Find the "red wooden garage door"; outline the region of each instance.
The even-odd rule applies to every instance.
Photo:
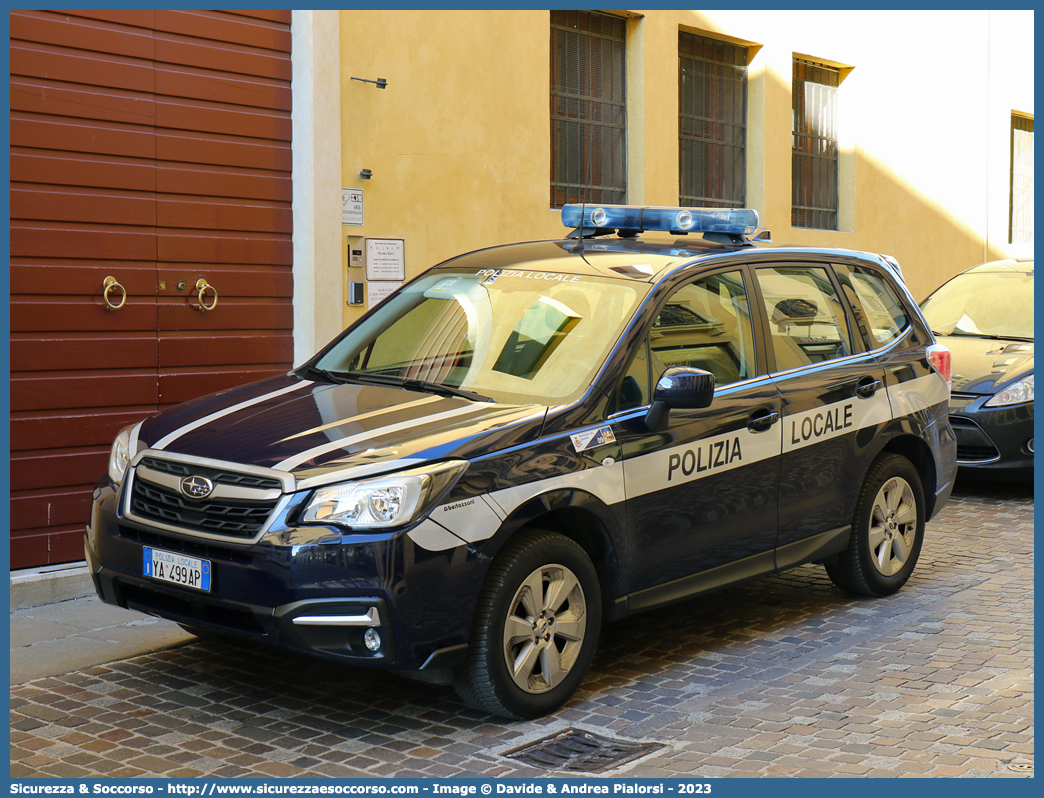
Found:
[[[11,12],[11,568],[82,560],[82,539],[93,483],[106,472],[109,443],[120,428],[173,403],[287,370],[292,361],[290,11],[150,11]],[[107,309],[102,290],[107,276],[116,279],[106,296],[118,310]],[[201,279],[212,288],[203,291],[203,311],[196,286]]]

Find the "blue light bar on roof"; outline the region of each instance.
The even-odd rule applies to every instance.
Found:
[[[754,234],[760,222],[757,213],[754,209],[719,209],[617,205],[568,204],[562,207],[562,224],[570,228],[593,228],[644,231],[662,231],[678,233],[699,232],[713,232],[740,235]]]

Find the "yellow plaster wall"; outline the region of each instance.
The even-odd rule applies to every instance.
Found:
[[[1033,114],[1033,12],[939,11],[925,12],[619,11],[628,18],[628,151],[629,203],[675,205],[678,193],[677,96],[677,34],[680,28],[756,45],[748,74],[748,205],[757,209],[776,242],[865,249],[893,254],[903,265],[912,291],[919,299],[952,274],[984,260],[1027,252],[1007,245],[1008,116],[1012,109]],[[558,212],[549,210],[549,19],[547,11],[341,11],[342,186],[365,189],[365,225],[341,228],[346,235],[405,238],[408,277],[459,252],[510,241],[562,235]],[[795,52],[853,67],[840,86],[842,173],[841,232],[790,228],[791,120],[791,64]],[[350,80],[351,76],[389,80],[386,89]],[[371,181],[357,177],[363,167],[374,171]],[[362,311],[345,308],[346,324]]]

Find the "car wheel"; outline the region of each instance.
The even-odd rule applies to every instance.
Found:
[[[923,543],[925,516],[923,490],[918,472],[909,460],[899,455],[887,453],[877,458],[868,471],[857,501],[849,547],[832,562],[827,563],[827,573],[836,586],[852,594],[863,596],[882,596],[896,592],[907,582],[915,566]]]
[[[601,591],[596,571],[584,550],[573,541],[557,533],[536,530],[511,543],[494,561],[478,600],[467,661],[454,672],[454,687],[466,704],[481,711],[514,719],[528,719],[545,715],[564,703],[576,690],[587,671],[595,649],[601,623]]]

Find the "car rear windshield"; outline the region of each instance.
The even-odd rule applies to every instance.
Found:
[[[959,275],[943,285],[923,303],[922,308],[925,317],[934,333],[945,335],[993,336],[1005,338],[1034,340],[1033,273],[1007,272],[973,272]]]
[[[625,280],[519,269],[515,270],[437,271],[414,281],[384,301],[359,324],[350,330],[314,365],[334,375],[418,380],[460,389],[505,403],[555,405],[572,403],[584,393],[649,290],[649,285]]]

